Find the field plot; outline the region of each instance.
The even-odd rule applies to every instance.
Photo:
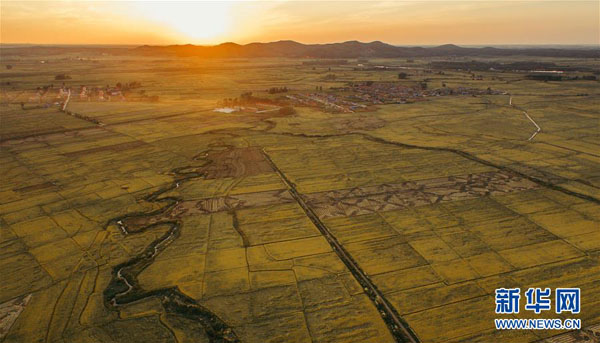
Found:
[[[552,281],[538,273],[542,270],[560,269],[564,263],[585,263],[596,268],[600,267],[595,244],[599,223],[592,213],[598,211],[598,205],[587,205],[595,210],[576,211],[572,207],[585,201],[550,190],[540,190],[538,185],[526,179],[499,172],[490,171],[474,174],[459,169],[456,174],[466,174],[467,178],[451,175],[445,178],[429,179],[428,169],[436,170],[435,162],[446,165],[461,165],[463,158],[450,154],[411,153],[411,149],[396,148],[395,161],[373,153],[361,158],[339,144],[339,139],[333,138],[328,142],[300,146],[297,153],[271,153],[277,163],[296,184],[299,190],[307,190],[306,198],[311,206],[423,341],[494,341],[498,333],[493,324],[494,313],[487,309],[494,307],[494,289],[503,284],[525,288],[544,283],[560,284],[563,279]],[[590,301],[596,303],[598,296],[593,280],[599,276],[587,269],[574,272],[567,282],[587,291]],[[385,180],[378,186],[361,186],[351,183],[352,177],[345,173],[350,168],[338,161],[352,161],[355,169],[361,161],[371,173],[367,180]],[[298,167],[307,156],[318,156],[323,161],[334,162],[321,173]],[[501,338],[516,341],[542,339],[544,334],[536,333]],[[330,191],[313,188],[312,177],[323,180],[336,179],[345,183],[322,183],[320,187],[329,187]],[[373,143],[356,141],[355,147],[362,146],[366,152]],[[428,162],[427,167],[414,168],[422,159]],[[312,178],[302,178],[303,171],[310,174]],[[387,166],[379,171],[378,163]],[[586,237],[592,240],[583,246]],[[419,178],[418,170],[424,171]],[[408,178],[405,170],[411,171]]]
[[[312,66],[293,59],[219,60],[135,57],[98,57],[97,61],[66,62],[60,55],[53,63],[41,64],[33,57],[15,61],[13,71],[1,71],[0,138],[0,276],[0,342],[342,342],[554,342],[592,332],[600,322],[600,172],[597,81],[572,80],[544,82],[525,79],[520,72],[482,72],[481,79],[460,70],[428,70],[431,60],[417,60],[407,67],[408,79],[398,80],[397,71],[358,68],[355,63]],[[542,313],[540,317],[581,318],[585,331],[497,331],[494,326],[495,310],[494,291],[502,287],[581,287],[583,311],[576,315]],[[140,84],[131,95],[114,96],[111,100],[79,96],[68,103],[65,112],[41,95],[28,100],[70,65],[74,65],[64,87],[111,85],[117,82]],[[390,85],[408,99],[380,102],[376,90]],[[368,97],[352,89],[357,82],[377,85]],[[306,106],[292,102],[286,95],[322,100]],[[522,112],[526,111],[543,128],[530,142],[535,127]],[[380,59],[372,62],[397,66],[405,61]],[[232,102],[232,113],[214,111]],[[364,97],[351,106],[346,98]],[[286,86],[285,94],[268,92]],[[529,318],[524,310],[513,318]]]

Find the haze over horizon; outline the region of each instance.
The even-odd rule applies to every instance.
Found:
[[[502,1],[406,1],[398,2],[330,1],[326,2],[306,1],[188,1],[172,2],[150,1],[36,1],[29,2],[2,1],[0,42],[4,44],[28,43],[33,44],[92,44],[161,45],[180,44],[215,45],[225,42],[246,43],[291,40],[307,44],[341,42],[356,40],[363,42],[380,41],[395,45],[440,45],[449,43],[460,45],[598,45],[600,41],[600,3],[596,1]]]
[[[579,44],[569,43],[563,43],[517,44],[506,43],[492,44],[456,44],[452,42],[448,42],[435,44],[393,44],[383,41],[378,40],[372,41],[359,41],[355,40],[309,43],[293,40],[281,39],[270,41],[255,41],[244,43],[225,41],[212,44],[176,43],[161,43],[155,44],[133,43],[124,43],[120,44],[102,43],[28,43],[30,42],[8,43],[0,42],[0,45],[11,47],[11,46],[18,47],[22,46],[29,47],[43,46],[56,47],[75,47],[79,46],[84,47],[114,47],[133,48],[146,46],[157,47],[184,46],[188,45],[200,47],[215,47],[228,44],[234,44],[242,46],[256,44],[269,44],[283,42],[293,42],[305,45],[326,45],[341,44],[355,42],[366,44],[378,42],[397,47],[407,47],[405,48],[415,47],[432,48],[446,46],[451,46],[477,48],[492,47],[500,48],[539,47],[541,48],[546,47],[550,48],[557,47],[580,47],[585,49],[600,48],[600,44],[591,44],[583,43]]]

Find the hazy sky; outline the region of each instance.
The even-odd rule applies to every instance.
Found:
[[[125,44],[213,44],[228,41],[243,43],[255,41],[272,41],[290,39],[305,43],[320,43],[352,40],[367,41],[379,40],[394,44],[417,45],[453,43],[458,44],[600,44],[600,1],[547,1],[541,0],[519,1],[506,0],[486,1],[325,1],[115,1],[13,1],[1,0],[0,5],[0,43]]]

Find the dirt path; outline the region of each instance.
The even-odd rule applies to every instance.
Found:
[[[390,330],[397,342],[406,343],[415,343],[419,342],[415,335],[409,327],[400,317],[394,308],[368,277],[362,270],[352,257],[323,223],[315,212],[307,205],[302,196],[296,189],[295,185],[287,177],[272,160],[263,148],[263,153],[265,158],[276,172],[287,187],[292,196],[302,208],[308,217],[327,240],[337,255],[352,273],[354,277],[372,301],[380,313],[382,318]]]
[[[509,101],[509,106],[513,107],[522,111],[527,118],[533,123],[536,128],[536,131],[529,137],[528,141],[531,141],[540,131],[541,133],[541,128],[529,115],[524,109],[520,108],[513,104],[512,100],[512,96],[510,96]]]
[[[66,111],[67,106],[70,100],[71,95],[71,91],[69,88],[67,98],[64,104],[63,103],[62,111]]]

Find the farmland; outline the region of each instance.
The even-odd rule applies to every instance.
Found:
[[[554,342],[566,335],[588,335],[600,325],[600,234],[600,88],[597,80],[584,79],[597,64],[594,59],[515,57],[477,58],[489,64],[538,61],[572,66],[561,81],[539,81],[522,71],[434,69],[442,57],[371,60],[368,64],[387,68],[357,67],[358,61],[330,65],[289,58],[216,59],[64,53],[3,58],[0,74],[0,276],[0,342],[374,342]],[[498,331],[493,318],[527,318],[527,314],[495,315],[494,290],[503,287],[580,287],[583,311],[576,315],[544,314],[540,317],[581,318],[584,330],[576,333],[554,330]],[[542,128],[538,135],[528,140],[536,130],[524,111]],[[215,112],[220,107],[233,108],[231,113]]]

